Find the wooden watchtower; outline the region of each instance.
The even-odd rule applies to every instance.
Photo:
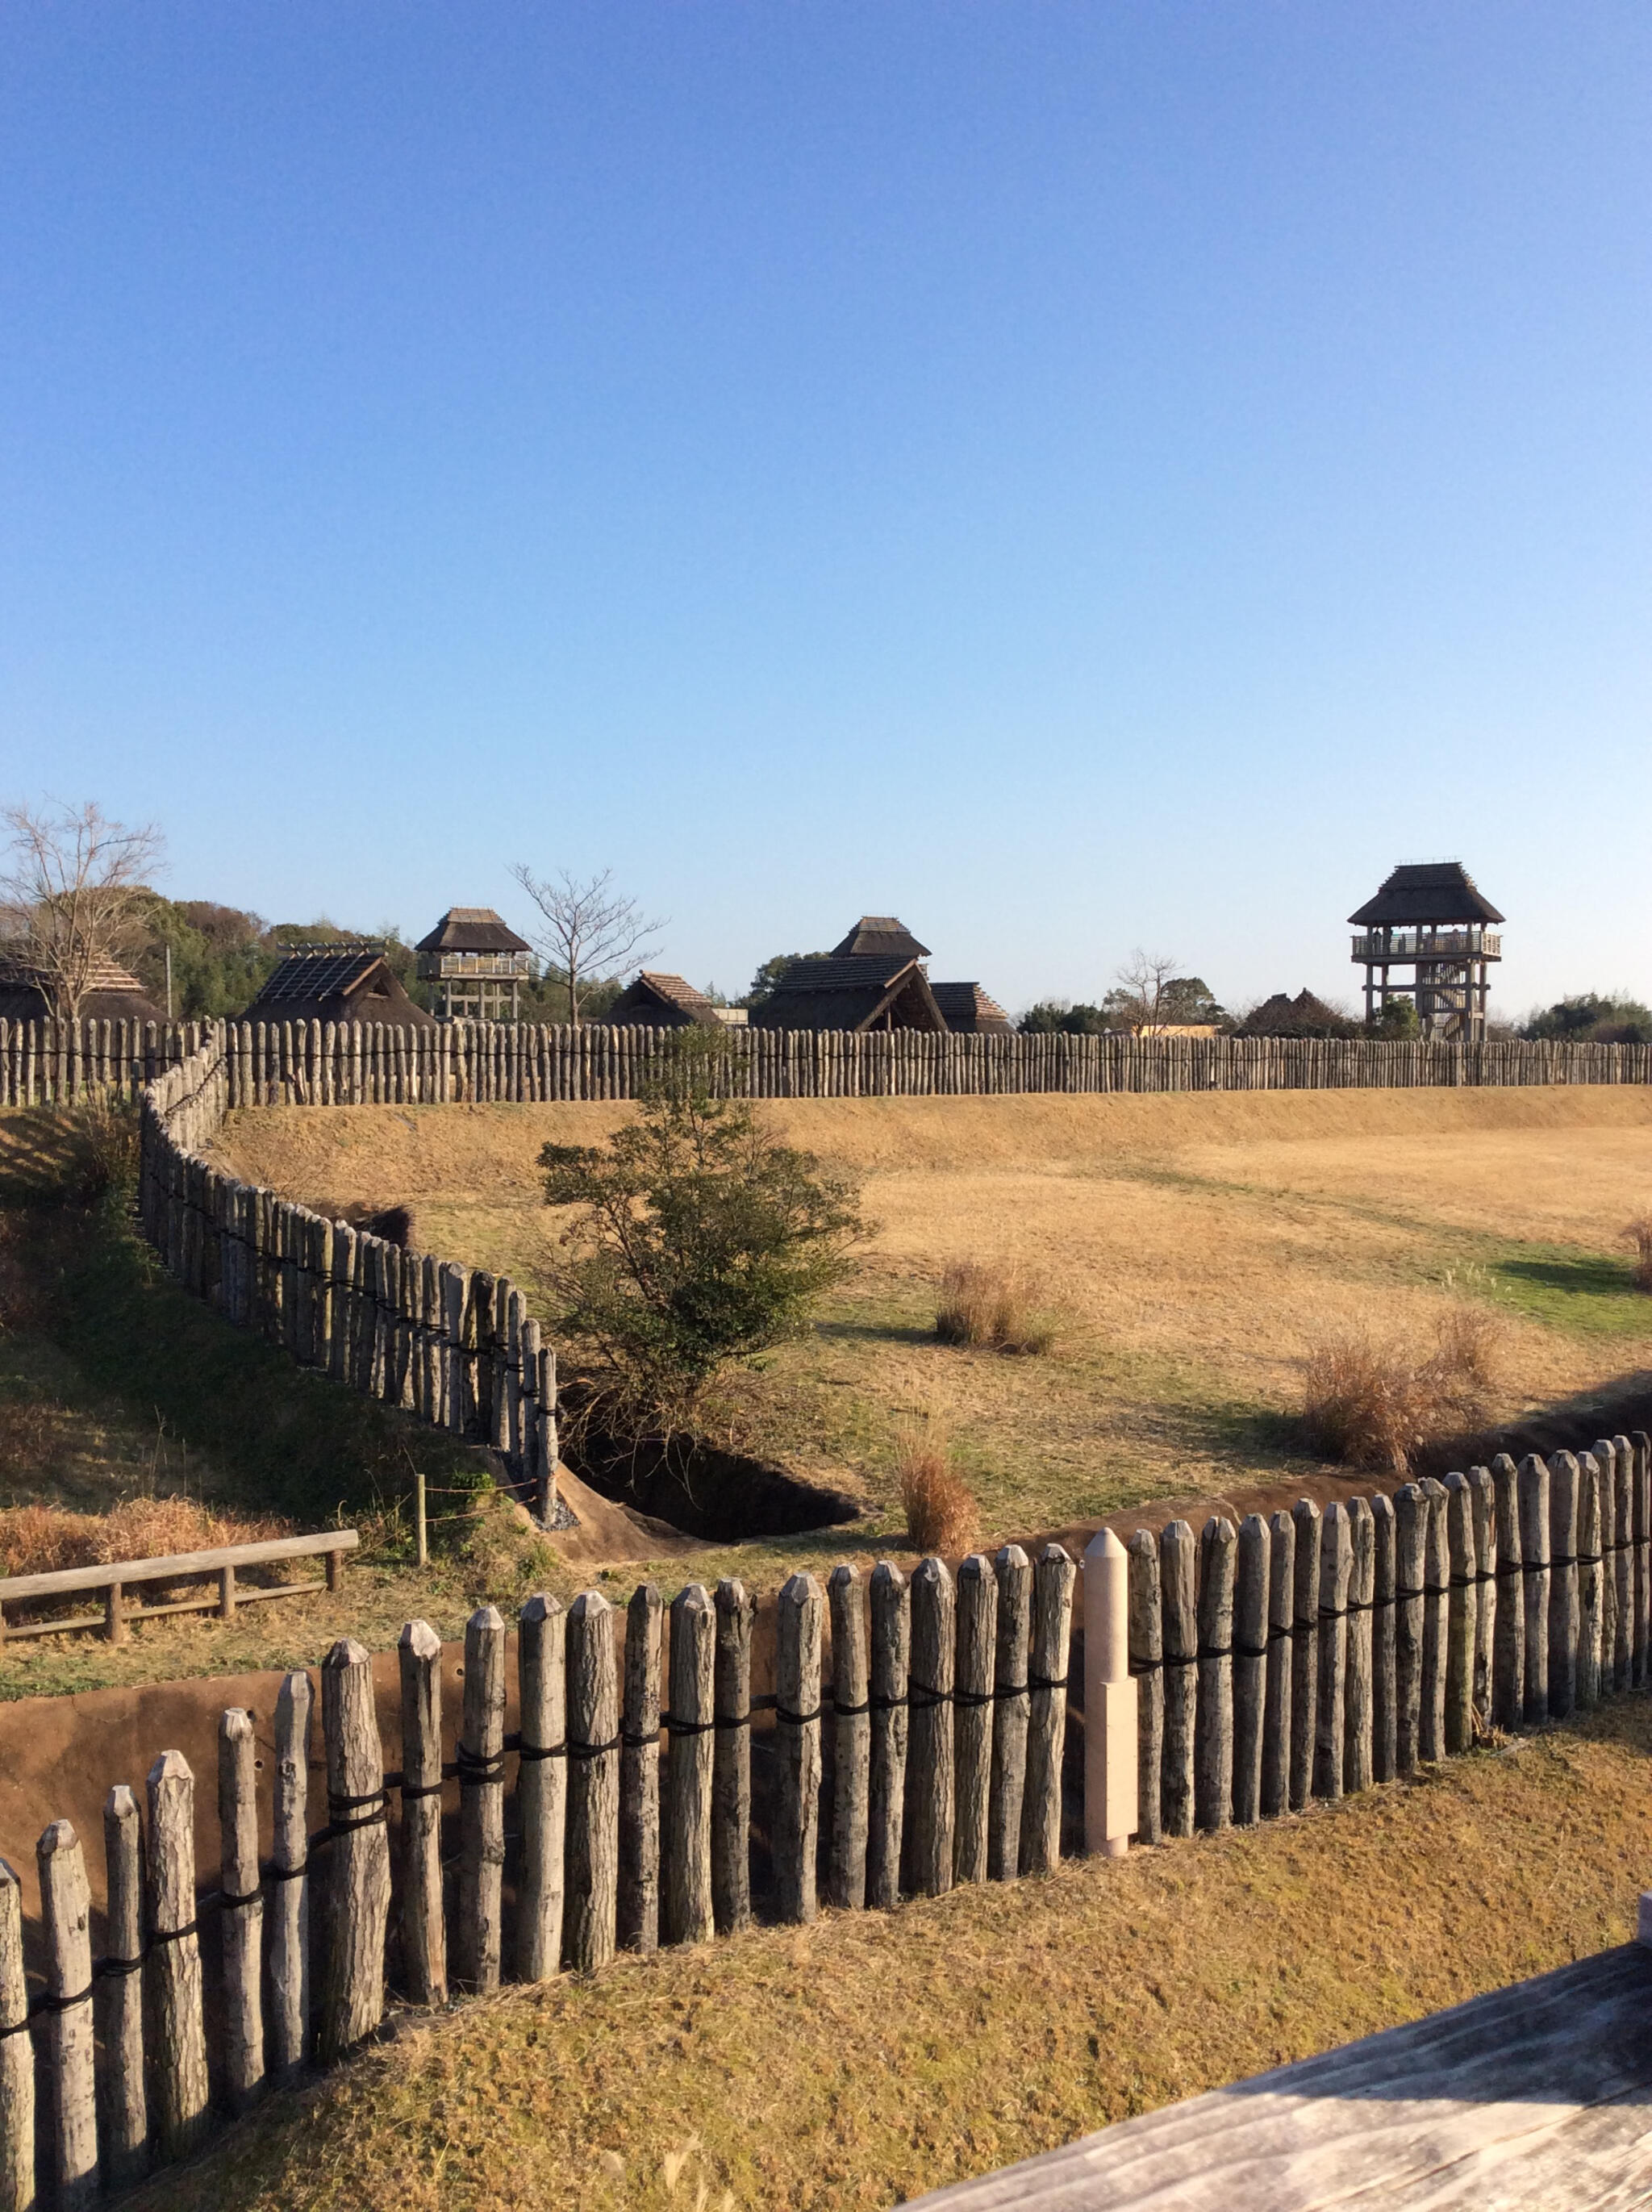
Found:
[[[1489,964],[1501,960],[1501,937],[1485,927],[1503,922],[1504,916],[1482,896],[1460,861],[1397,866],[1376,895],[1348,918],[1361,931],[1352,939],[1351,962],[1364,967],[1366,1019],[1379,1017],[1391,1000],[1412,1000],[1424,1035],[1461,1041],[1479,1040],[1485,1032]]]
[[[531,951],[527,942],[513,933],[494,909],[457,907],[447,911],[434,930],[417,944],[417,975],[436,986],[440,1018],[468,1017],[487,1020],[503,1019],[507,1000],[511,1021],[519,1018],[520,985],[530,975]]]

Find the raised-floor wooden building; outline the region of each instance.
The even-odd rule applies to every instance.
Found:
[[[435,927],[416,947],[417,976],[434,986],[440,1018],[466,1017],[485,1020],[519,1019],[520,986],[531,975],[531,947],[491,908],[458,907],[449,909]]]
[[[1352,939],[1351,961],[1364,967],[1366,1020],[1380,1016],[1391,999],[1412,1000],[1424,1035],[1467,1042],[1485,1036],[1489,964],[1501,960],[1501,936],[1487,927],[1506,918],[1480,893],[1460,860],[1398,866],[1375,896],[1348,917],[1361,931]]]

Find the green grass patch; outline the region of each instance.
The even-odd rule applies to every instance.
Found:
[[[1485,1260],[1458,1273],[1455,1279],[1465,1292],[1485,1297],[1502,1310],[1568,1334],[1594,1338],[1652,1336],[1652,1298],[1634,1285],[1631,1260],[1564,1246],[1523,1245],[1494,1249]]]

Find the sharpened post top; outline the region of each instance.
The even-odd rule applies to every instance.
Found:
[[[78,1838],[72,1823],[64,1818],[50,1822],[40,1835],[37,1847],[38,1855],[43,1858],[78,1848]]]
[[[440,1650],[440,1639],[431,1625],[421,1619],[413,1619],[405,1623],[398,1639],[399,1646],[417,1658],[428,1660],[437,1656]]]
[[[532,1594],[525,1602],[519,1612],[519,1622],[525,1626],[537,1626],[561,1615],[563,1611],[562,1601],[549,1591]]]
[[[149,1771],[147,1780],[150,1789],[157,1789],[170,1782],[193,1783],[192,1770],[181,1751],[166,1750],[158,1756]]]
[[[323,1662],[324,1669],[337,1672],[368,1663],[369,1655],[365,1647],[353,1638],[346,1637],[336,1640]]]

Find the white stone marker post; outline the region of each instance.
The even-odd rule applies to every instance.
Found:
[[[1128,1559],[1125,1547],[1113,1531],[1103,1529],[1089,1543],[1084,1560],[1085,1783],[1084,1786],[1085,1849],[1089,1854],[1122,1858],[1139,1825],[1138,1784],[1137,1684],[1128,1672]]]

